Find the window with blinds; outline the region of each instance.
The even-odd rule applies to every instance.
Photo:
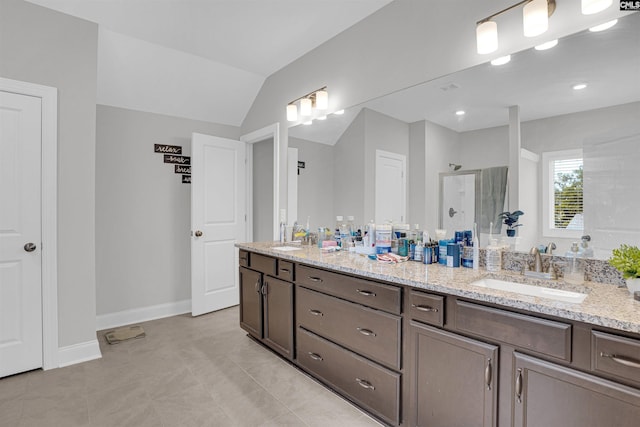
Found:
[[[583,193],[583,161],[582,150],[570,150],[542,153],[542,158],[543,176],[542,174],[543,234],[546,236],[572,238],[581,236],[584,228]]]
[[[554,228],[560,229],[583,230],[583,163],[582,158],[554,160],[552,164],[554,180],[553,184],[554,188]]]

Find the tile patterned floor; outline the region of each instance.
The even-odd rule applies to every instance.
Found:
[[[347,426],[352,427],[381,425],[362,412],[248,338],[238,325],[238,309],[235,307],[195,318],[185,315],[142,323],[147,337],[110,346],[98,332],[103,357],[97,360],[49,371],[36,371],[0,379],[0,427],[85,427],[272,426]]]

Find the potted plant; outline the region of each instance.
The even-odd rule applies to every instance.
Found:
[[[516,228],[523,224],[518,224],[518,220],[520,216],[524,215],[524,212],[520,211],[521,210],[517,210],[513,212],[506,211],[499,214],[498,218],[502,220],[505,225],[507,225],[507,236],[514,237],[516,232]]]
[[[627,287],[632,296],[635,291],[640,291],[640,248],[623,244],[618,249],[614,249],[612,256],[609,260],[609,263],[621,273],[627,284]]]

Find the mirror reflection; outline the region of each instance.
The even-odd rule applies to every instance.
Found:
[[[348,109],[341,116],[331,115],[324,121],[315,121],[309,126],[296,126],[289,129],[289,146],[298,150],[298,159],[307,165],[296,177],[298,186],[298,219],[310,218],[311,228],[333,225],[336,215],[353,215],[359,225],[376,218],[376,152],[381,150],[406,157],[406,215],[401,222],[416,224],[433,233],[439,225],[442,204],[440,198],[440,174],[452,172],[449,164],[462,165],[458,172],[508,167],[505,210],[523,210],[514,247],[527,252],[532,246],[556,244],[556,254],[564,255],[584,235],[591,235],[588,249],[598,258],[608,258],[611,249],[622,243],[640,245],[640,226],[637,220],[640,204],[636,189],[640,176],[637,166],[640,162],[640,16],[636,13],[624,17],[612,28],[603,32],[581,32],[560,40],[553,49],[541,51],[530,49],[511,55],[511,61],[501,66],[484,64],[379,98]],[[478,220],[482,246],[486,246],[486,218]],[[510,155],[517,139],[521,148],[519,155]],[[581,196],[569,197],[573,189],[579,189]],[[581,89],[573,89],[579,82],[587,85]],[[503,225],[498,232],[505,234]]]

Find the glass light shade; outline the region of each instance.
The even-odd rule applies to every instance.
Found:
[[[291,104],[287,105],[287,120],[292,122],[297,120],[298,119],[297,106],[294,104]]]
[[[497,50],[498,44],[497,23],[493,21],[487,21],[477,25],[476,29],[477,45],[477,52],[480,54],[486,54],[491,53]]]
[[[581,8],[582,14],[587,15],[594,14],[599,12],[607,8],[612,4],[612,0],[581,0]]]
[[[599,25],[589,28],[589,31],[594,32],[598,32],[606,30],[612,27],[617,24],[618,20],[614,18],[614,20],[609,21]]]
[[[316,97],[316,108],[319,110],[326,110],[328,107],[328,92],[325,90],[320,90],[315,93]]]
[[[547,0],[532,0],[523,7],[523,20],[524,36],[529,37],[535,37],[547,31],[548,27],[548,5]]]
[[[541,44],[534,47],[535,50],[537,50],[541,51],[550,49],[554,47],[558,44],[558,39],[556,39]]]
[[[312,103],[311,99],[307,98],[304,98],[300,100],[300,115],[303,116],[310,116],[312,113]]]

